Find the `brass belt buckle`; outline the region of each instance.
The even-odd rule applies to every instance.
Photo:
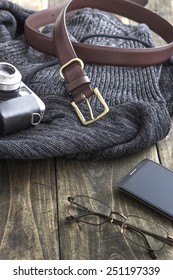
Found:
[[[75,110],[79,118],[83,125],[88,125],[95,122],[100,119],[104,116],[109,112],[109,109],[107,105],[99,91],[98,88],[95,88],[94,91],[94,93],[100,102],[103,108],[103,110],[100,114],[95,117],[93,115],[92,109],[90,104],[87,98],[83,94],[83,98],[86,103],[88,107],[91,118],[92,119],[86,120],[85,118],[81,112],[79,108],[74,101],[71,104]]]
[[[95,88],[93,91],[96,96],[100,102],[103,108],[103,110],[100,114],[95,117],[94,117],[91,106],[88,100],[84,94],[82,94],[83,99],[86,103],[88,107],[91,119],[87,120],[85,118],[81,112],[79,108],[75,102],[73,101],[71,104],[75,110],[80,120],[83,125],[88,125],[95,122],[100,119],[104,116],[109,112],[109,109],[103,98],[98,89],[99,88]],[[82,60],[78,58],[74,58],[62,66],[60,70],[60,74],[63,79],[64,79],[63,70],[68,66],[74,62],[78,62],[80,65],[82,70],[84,68],[84,64]]]

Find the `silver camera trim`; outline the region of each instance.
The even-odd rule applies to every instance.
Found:
[[[16,67],[11,64],[4,62],[0,62],[0,90],[5,91],[12,91],[16,90],[20,87],[22,76],[21,74]]]
[[[32,125],[34,126],[38,125],[41,121],[44,115],[45,109],[45,105],[43,101],[28,87],[22,81],[22,76],[18,69],[14,66],[10,64],[5,62],[0,62],[0,94],[2,98],[2,102],[0,102],[0,119],[1,125],[0,130],[0,134],[3,135],[28,127]],[[3,97],[5,100],[4,102]]]
[[[21,84],[19,94],[21,96],[29,95],[29,94],[33,96],[37,102],[40,109],[40,113],[36,112],[37,113],[32,113],[31,119],[31,123],[32,125],[36,125],[40,123],[43,117],[45,110],[45,105],[43,101],[29,88],[21,81]],[[34,116],[35,118],[36,116],[40,119],[39,120],[35,122],[34,120]]]

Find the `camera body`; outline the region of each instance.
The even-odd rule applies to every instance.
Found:
[[[5,135],[30,126],[34,125],[38,125],[41,121],[43,117],[45,110],[45,105],[41,99],[30,89],[21,81],[22,77],[20,72],[17,70],[18,69],[9,63],[1,62],[0,65],[0,125],[0,135]]]

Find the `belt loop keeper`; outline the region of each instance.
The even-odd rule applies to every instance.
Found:
[[[86,84],[90,84],[90,80],[88,76],[84,75],[84,76],[77,77],[77,78],[73,80],[66,84],[66,90],[68,94],[72,92],[74,90],[78,88],[82,85]]]

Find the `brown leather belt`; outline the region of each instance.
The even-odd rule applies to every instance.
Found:
[[[147,3],[147,0],[135,0],[131,1],[121,0],[72,0],[64,5],[59,5],[33,14],[26,19],[25,26],[25,35],[27,43],[36,49],[43,52],[57,57],[61,66],[60,74],[67,84],[66,87],[68,94],[72,96],[74,101],[71,103],[83,124],[86,125],[94,122],[101,118],[108,113],[109,109],[97,88],[92,89],[90,85],[90,81],[83,71],[84,65],[83,61],[86,63],[90,63],[121,66],[146,66],[160,64],[170,58],[173,54],[173,26],[158,15],[142,7]],[[117,14],[128,18],[140,23],[146,23],[152,31],[153,31],[163,38],[168,43],[160,47],[142,49],[134,48],[136,49],[117,48],[91,45],[80,43],[72,43],[69,38],[66,26],[66,18],[70,12],[77,9],[81,9],[86,7],[95,8]],[[98,98],[103,108],[103,111],[95,117],[93,114],[88,98],[94,94]],[[54,32],[53,39],[39,32],[38,28],[54,22]],[[85,100],[89,110],[90,119],[86,120],[77,105]]]

